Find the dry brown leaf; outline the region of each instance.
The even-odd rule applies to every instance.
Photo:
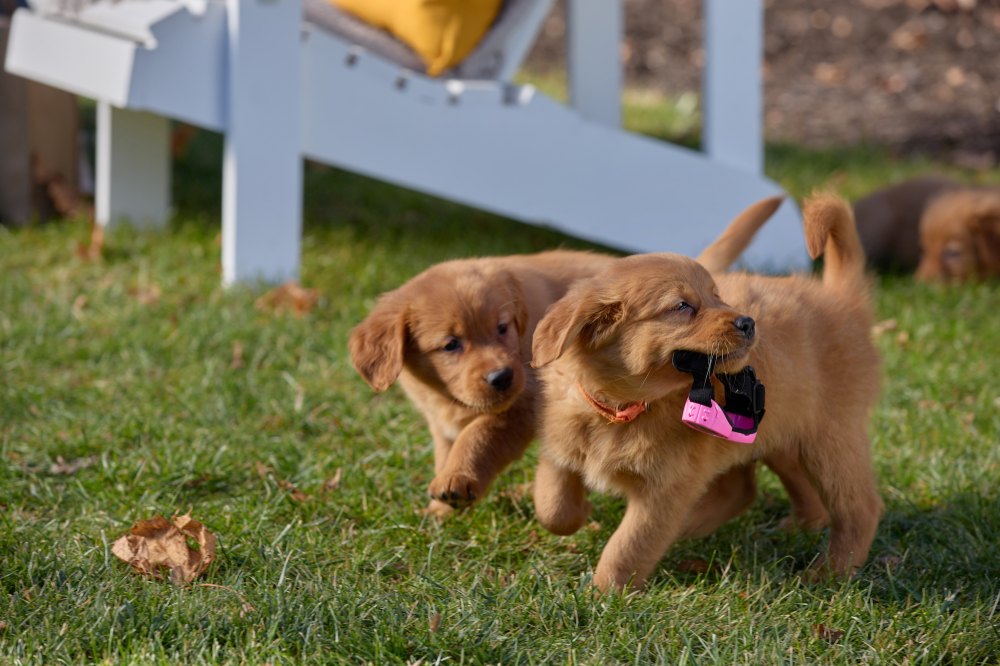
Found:
[[[878,337],[886,332],[894,330],[899,326],[895,319],[887,319],[873,325],[871,331],[872,337]]]
[[[130,288],[128,292],[131,297],[141,304],[147,306],[155,304],[160,300],[161,294],[161,288],[156,283],[148,285]]]
[[[49,467],[49,473],[55,475],[71,475],[82,469],[90,467],[97,464],[98,456],[89,456],[69,461],[67,461],[61,456],[57,456],[55,462]]]
[[[902,558],[897,555],[884,555],[876,558],[876,562],[891,571],[896,569],[902,564]]]
[[[290,311],[296,315],[300,316],[312,311],[319,301],[319,290],[304,288],[294,281],[290,281],[270,290],[258,298],[255,302],[255,307],[262,311],[279,312]]]
[[[239,341],[233,341],[231,361],[229,367],[229,368],[234,370],[244,367],[244,349],[243,344]]]
[[[834,629],[821,624],[813,624],[813,630],[817,636],[831,643],[834,643],[840,640],[846,633],[842,630]]]
[[[87,261],[94,261],[102,259],[105,240],[105,231],[102,225],[92,222],[89,243],[78,243],[76,250],[76,255],[81,259]]]
[[[79,294],[74,300],[71,306],[71,314],[75,319],[79,320],[83,317],[83,313],[89,301],[88,297],[84,294]]]
[[[279,487],[288,492],[291,499],[298,502],[304,502],[310,499],[309,495],[299,489],[289,481],[281,479],[277,482]]]
[[[689,559],[678,562],[675,568],[677,571],[685,573],[694,573],[703,574],[712,571],[715,567],[708,561],[701,559]]]
[[[0,631],[5,631],[8,627],[8,623],[5,621],[0,620]]]
[[[339,488],[342,477],[342,468],[337,468],[333,476],[327,479],[322,486],[322,492],[330,492]]]
[[[430,633],[436,633],[439,629],[442,617],[440,613],[431,613],[429,620],[429,627]]]
[[[176,585],[183,585],[191,582],[201,574],[215,558],[216,538],[204,525],[192,518],[189,513],[181,516],[175,516],[169,521],[161,516],[135,523],[126,535],[115,541],[111,552],[141,574],[157,579],[167,578]],[[192,540],[198,545],[197,549],[191,547],[188,540]]]

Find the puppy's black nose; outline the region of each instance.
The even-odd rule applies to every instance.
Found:
[[[512,384],[514,376],[513,368],[508,367],[490,372],[485,378],[491,387],[498,391],[504,391],[510,388]]]
[[[733,323],[736,328],[742,332],[747,339],[752,339],[755,334],[755,322],[751,317],[745,316],[741,316],[736,318]]]

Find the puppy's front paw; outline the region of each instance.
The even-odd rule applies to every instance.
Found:
[[[429,485],[428,492],[433,499],[443,502],[455,508],[462,508],[471,504],[483,494],[483,488],[478,479],[460,473],[458,474],[442,474],[435,478]]]

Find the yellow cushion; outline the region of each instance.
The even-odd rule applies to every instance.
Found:
[[[497,14],[503,0],[330,0],[333,4],[375,27],[385,29],[416,52],[426,65],[428,75],[436,76],[459,63],[470,54],[488,30]]]

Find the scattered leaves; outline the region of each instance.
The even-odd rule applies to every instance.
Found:
[[[99,458],[95,455],[67,461],[61,456],[57,456],[55,462],[49,467],[49,473],[53,475],[72,475],[81,470],[95,465]]]
[[[888,555],[884,555],[876,558],[876,562],[890,571],[897,569],[902,564],[902,559],[899,555],[890,554]]]
[[[301,316],[312,311],[319,302],[319,290],[304,288],[294,281],[290,281],[270,290],[258,298],[255,302],[255,306],[258,310],[272,312],[282,312],[289,311],[297,316]]]
[[[157,284],[153,283],[148,285],[138,286],[130,288],[128,292],[132,298],[142,305],[148,306],[156,304],[160,299],[162,293],[161,289]]]
[[[92,220],[90,236],[88,243],[78,243],[76,250],[77,257],[85,261],[96,261],[102,258],[104,249],[105,239],[105,231],[103,226]]]
[[[872,337],[876,338],[887,332],[895,330],[898,326],[897,320],[893,319],[887,319],[873,325],[871,331]]]
[[[841,639],[845,635],[844,631],[828,627],[818,623],[813,625],[813,630],[818,637],[831,643],[835,643]]]
[[[244,346],[239,340],[233,342],[231,360],[229,366],[230,369],[234,370],[239,369],[244,367]]]
[[[333,476],[327,479],[322,486],[322,493],[331,492],[338,489],[340,485],[342,477],[342,468],[337,468]]]
[[[678,572],[687,573],[705,574],[711,571],[715,568],[710,562],[702,559],[689,559],[678,562],[675,568]]]
[[[436,633],[439,629],[442,618],[440,613],[435,612],[430,615],[429,620],[429,627],[430,633]]]
[[[157,579],[163,579],[165,574],[173,584],[182,585],[189,583],[199,576],[215,558],[216,537],[188,513],[181,516],[175,516],[169,521],[161,516],[135,523],[126,535],[115,541],[112,547],[112,553],[141,574]],[[197,548],[192,548],[192,542],[197,544]]]

